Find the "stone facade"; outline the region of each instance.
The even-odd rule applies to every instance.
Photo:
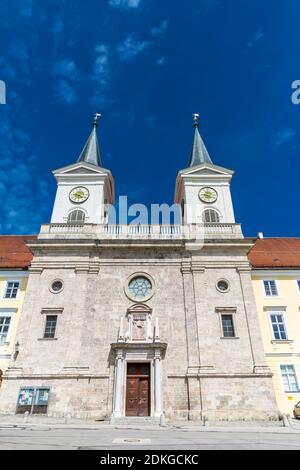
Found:
[[[250,271],[246,255],[250,244],[244,240],[219,243],[212,240],[200,250],[187,251],[184,242],[173,240],[163,243],[156,241],[146,242],[141,246],[124,241],[116,246],[102,246],[94,240],[67,240],[56,238],[30,243],[34,256],[22,316],[17,337],[20,351],[5,377],[0,400],[0,412],[15,413],[18,389],[24,386],[46,386],[51,388],[48,414],[58,416],[68,413],[78,417],[106,418],[113,414],[116,350],[125,360],[150,361],[154,377],[154,363],[153,342],[132,345],[132,357],[125,351],[129,343],[117,343],[121,316],[126,321],[126,312],[135,304],[126,295],[127,280],[135,273],[147,273],[155,282],[153,296],[145,303],[152,311],[151,325],[153,329],[157,318],[159,322],[160,344],[166,345],[161,354],[161,382],[162,410],[169,419],[202,419],[204,415],[212,419],[250,419],[274,417],[276,413],[270,372],[266,366],[251,284]],[[233,312],[236,338],[223,338],[220,320],[220,313]],[[46,313],[56,313],[58,317],[56,339],[43,339],[44,319]],[[215,288],[218,279],[227,279],[231,285],[228,293],[221,293]],[[57,294],[52,293],[49,288],[54,278],[63,280],[63,291]],[[125,415],[125,381],[122,381],[120,416]],[[154,389],[151,385],[151,415],[155,414]]]

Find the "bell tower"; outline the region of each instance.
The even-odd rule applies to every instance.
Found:
[[[97,135],[97,130],[100,114],[96,113],[94,117],[91,133],[76,163],[64,167],[53,171],[54,176],[57,182],[57,190],[51,220],[52,224],[78,223],[99,224],[107,223],[108,217],[108,204],[114,204],[114,181],[111,172],[103,167],[102,164]]]
[[[235,220],[231,196],[230,187],[231,179],[234,171],[215,165],[212,161],[199,132],[198,114],[193,114],[194,137],[189,162],[189,167],[178,172],[176,181],[175,196],[175,203],[180,204],[182,212],[182,224],[206,223],[217,224],[235,224]]]

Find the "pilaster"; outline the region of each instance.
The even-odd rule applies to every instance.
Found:
[[[193,272],[194,267],[196,273],[198,269],[202,270],[197,264],[192,268],[191,260],[183,260],[182,263],[181,269],[183,280],[185,313],[186,335],[187,341],[188,363],[187,377],[188,393],[188,414],[189,420],[200,420],[202,415],[201,394],[200,381],[198,376],[200,367],[200,354],[198,333],[197,314],[195,296]]]
[[[261,334],[259,322],[251,279],[251,269],[247,267],[240,267],[236,269],[239,274],[245,314],[249,338],[250,345],[253,364],[253,373],[271,373],[271,371],[267,365],[266,362],[263,344]]]

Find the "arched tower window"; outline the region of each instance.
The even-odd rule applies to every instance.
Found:
[[[206,209],[203,213],[203,222],[206,223],[216,223],[220,222],[220,217],[217,211],[212,209]]]
[[[73,224],[71,223],[76,223],[83,224],[85,221],[85,213],[81,210],[73,210],[68,216],[68,223]]]

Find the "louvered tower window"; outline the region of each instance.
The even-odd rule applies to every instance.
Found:
[[[220,221],[220,219],[219,215],[216,210],[210,209],[208,209],[204,211],[203,216],[203,222],[206,223],[216,223]]]
[[[75,210],[71,212],[68,217],[68,223],[82,223],[82,225],[85,221],[85,213],[81,210]]]

